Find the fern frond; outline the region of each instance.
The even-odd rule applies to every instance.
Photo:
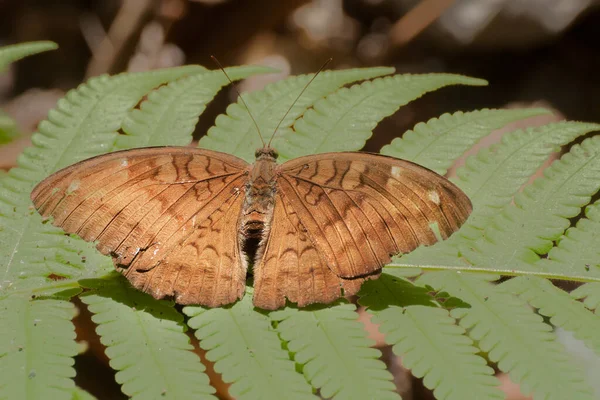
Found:
[[[584,305],[589,309],[595,312],[596,315],[600,315],[600,283],[593,282],[585,284],[574,290],[570,293],[571,297],[577,299],[582,300]]]
[[[206,358],[215,363],[215,371],[221,373],[224,381],[232,384],[229,390],[230,394],[237,399],[245,400],[282,399],[315,399],[310,386],[295,369],[294,363],[290,360],[286,351],[281,348],[281,342],[272,327],[268,316],[253,309],[251,297],[252,293],[249,289],[244,297],[231,307],[208,309],[201,307],[184,307],[183,312],[190,317],[187,325],[196,330],[195,335],[200,341],[200,347],[207,351]]]
[[[583,341],[586,345],[600,354],[600,322],[600,318],[586,309],[583,304],[575,300],[566,292],[556,287],[548,280],[535,277],[517,277],[500,284],[501,288],[517,294],[532,306],[538,309],[540,314],[551,318],[550,322],[554,325],[573,332],[575,337]]]
[[[540,269],[552,271],[559,271],[573,275],[592,275],[596,276],[600,275],[600,201],[597,201],[585,209],[585,218],[580,219],[575,227],[569,228],[561,238],[557,245],[551,249],[546,259],[542,259],[536,264]]]
[[[504,395],[497,387],[500,383],[494,376],[494,370],[487,366],[486,360],[476,354],[478,350],[473,346],[472,341],[465,334],[465,330],[455,324],[455,319],[450,317],[447,310],[423,306],[410,306],[402,308],[393,306],[374,314],[373,322],[381,325],[380,330],[385,336],[385,341],[393,346],[393,352],[402,358],[402,364],[411,371],[414,376],[422,378],[425,386],[434,391],[435,398],[439,400],[486,399],[503,399]]]
[[[512,381],[521,385],[521,391],[526,394],[533,392],[535,398],[552,399],[593,399],[592,393],[582,371],[570,360],[563,347],[557,340],[550,327],[519,298],[485,281],[483,277],[453,272],[438,272],[425,274],[417,280],[418,284],[431,286],[438,290],[443,290],[467,302],[471,308],[457,308],[451,311],[451,316],[460,320],[460,326],[466,329],[469,336],[477,342],[477,346],[483,351],[488,353],[488,358],[497,363],[500,370],[508,373]]]
[[[600,189],[600,135],[585,140],[579,145],[573,146],[570,151],[544,171],[544,177],[538,179],[515,196],[513,205],[506,206],[504,210],[493,218],[490,225],[484,230],[484,237],[460,249],[463,256],[474,265],[493,265],[500,268],[527,268],[540,259],[539,255],[545,254],[553,247],[553,241],[558,239],[570,224],[569,218],[579,215],[582,207],[589,203],[591,196]]]
[[[548,110],[537,108],[535,109],[486,109],[464,113],[459,111],[453,114],[444,114],[438,118],[433,118],[425,123],[418,123],[413,129],[406,132],[399,138],[394,139],[390,144],[384,146],[381,150],[381,154],[387,155],[411,161],[426,167],[442,175],[446,174],[453,162],[482,138],[511,122],[537,115],[548,114]]]
[[[278,322],[277,328],[282,339],[286,341],[288,349],[294,354],[294,360],[303,366],[303,373],[313,387],[320,389],[320,395],[325,398],[342,399],[399,399],[392,378],[385,365],[379,358],[381,354],[379,350],[371,348],[375,341],[368,339],[363,324],[358,321],[354,305],[344,303],[311,311],[288,308],[281,311],[269,313],[271,320]]]
[[[313,74],[307,74],[293,77],[267,85],[263,90],[249,94],[243,97],[249,107],[248,111],[240,102],[229,105],[225,114],[217,117],[215,124],[199,142],[201,147],[233,154],[250,162],[254,161],[254,150],[263,146],[248,112],[250,112],[258,124],[266,142],[268,142],[275,128],[285,113],[309,81],[313,78]],[[281,124],[280,130],[289,127],[309,107],[319,99],[331,93],[344,85],[355,81],[368,79],[389,74],[394,72],[394,68],[369,68],[365,69],[352,69],[340,71],[329,71],[321,72],[308,87]]]
[[[104,76],[95,78],[68,93],[49,114],[48,119],[40,124],[39,131],[31,137],[34,146],[26,149],[19,159],[18,167],[14,168],[0,182],[0,242],[4,243],[0,251],[0,290],[37,287],[53,283],[46,278],[50,273],[67,278],[75,278],[87,276],[97,276],[99,270],[111,271],[110,260],[96,251],[91,244],[67,236],[59,229],[43,223],[41,217],[30,205],[29,194],[34,185],[55,170],[80,160],[112,149],[125,115],[139,100],[150,89],[168,81],[198,71],[198,67],[184,67],[136,74],[126,74],[113,77]]]
[[[31,300],[30,296],[15,296],[0,299],[0,398],[29,400],[46,399],[71,399],[75,385],[71,378],[75,376],[72,357],[77,354],[78,347],[75,341],[75,330],[71,320],[76,314],[74,305],[70,302],[50,299],[40,300]]]
[[[56,43],[49,41],[36,41],[0,47],[0,72],[2,71],[10,64],[31,55],[51,50],[57,49],[59,47]]]
[[[487,83],[483,80],[448,74],[430,74],[426,75],[398,75],[380,78],[347,88],[343,88],[315,103],[312,109],[307,110],[301,118],[295,122],[293,130],[287,130],[276,136],[273,142],[283,160],[304,155],[336,151],[355,151],[362,148],[378,122],[397,111],[400,107],[430,91],[454,84],[483,85]]]
[[[509,203],[520,188],[554,151],[578,137],[592,131],[600,129],[600,125],[575,122],[560,122],[541,127],[515,131],[504,135],[501,142],[480,151],[476,156],[467,158],[466,165],[457,170],[459,178],[453,181],[470,197],[473,204],[473,212],[467,221],[458,232],[447,240],[430,247],[422,247],[409,254],[400,257],[403,264],[417,265],[430,264],[461,266],[468,266],[465,260],[460,258],[459,245],[468,245],[483,235],[483,229],[498,212]],[[494,265],[487,261],[480,266]]]
[[[447,310],[440,309],[426,288],[418,286],[405,279],[388,274],[383,274],[379,279],[366,282],[359,293],[359,303],[367,308],[369,313],[374,315],[372,321],[380,325],[379,331],[384,334],[386,342],[393,346],[394,353],[402,357],[402,364],[411,370],[416,377],[423,378],[425,386],[433,390],[437,399],[491,399],[502,398],[501,392],[494,388],[500,383],[493,377],[493,371],[482,357],[476,355],[477,351],[472,342],[465,334],[464,329],[455,325],[455,320],[449,316]]]
[[[205,368],[198,356],[191,352],[193,348],[184,332],[183,316],[174,309],[171,302],[154,300],[150,295],[132,289],[126,280],[120,276],[114,279],[102,281],[96,284],[86,280],[87,286],[96,289],[80,297],[93,314],[92,319],[98,325],[96,329],[102,343],[107,347],[106,354],[109,358],[111,367],[117,370],[116,381],[122,385],[122,391],[133,399],[166,398],[182,399],[186,398],[201,399],[214,399],[214,389],[210,386],[208,377],[204,372]]]
[[[208,70],[174,81],[150,93],[147,99],[141,103],[140,108],[131,110],[123,123],[123,130],[128,135],[119,135],[116,145],[116,149],[124,149],[132,147],[188,145],[200,115],[205,109],[207,104],[211,101],[221,88],[229,83],[226,77],[221,70],[213,71]],[[256,74],[274,72],[271,68],[252,66],[239,67],[225,68],[231,80],[237,80]]]
[[[455,182],[470,198],[474,205],[474,211],[467,224],[470,229],[480,229],[487,224],[489,217],[494,215],[512,200],[513,196],[553,152],[557,151],[560,147],[587,133],[600,129],[600,125],[587,123],[573,122],[559,122],[541,127],[515,131],[504,135],[500,144],[493,145],[481,151],[474,157],[467,159],[465,167],[456,171],[459,177]],[[462,236],[472,233],[463,231]]]

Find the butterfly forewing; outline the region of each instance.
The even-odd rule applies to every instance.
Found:
[[[375,154],[349,152],[345,153],[329,153],[303,157],[286,162],[278,168],[278,188],[283,198],[287,199],[310,239],[333,272],[341,278],[352,278],[367,275],[380,270],[393,254],[410,252],[420,245],[431,245],[441,238],[445,239],[458,229],[467,218],[472,208],[468,197],[450,181],[425,168],[406,161]],[[272,225],[280,222],[274,218]]]
[[[249,166],[245,161],[231,155],[206,150],[181,147],[164,147],[131,150],[107,154],[77,163],[50,176],[34,189],[31,196],[35,206],[44,217],[54,217],[54,224],[89,241],[98,241],[97,247],[101,252],[112,256],[116,267],[137,287],[158,297],[174,296],[179,303],[215,306],[230,303],[243,294],[246,266],[239,247],[238,234],[238,222],[242,207]]]

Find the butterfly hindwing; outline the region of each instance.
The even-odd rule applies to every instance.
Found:
[[[253,301],[255,306],[265,309],[273,310],[284,306],[287,299],[301,307],[314,303],[330,303],[345,294],[355,294],[359,289],[363,279],[351,280],[345,280],[338,277],[328,268],[326,259],[312,243],[305,228],[288,200],[284,196],[276,195],[273,213],[273,218],[269,235],[263,239],[264,250],[259,262],[254,267],[254,292]]]
[[[44,217],[53,217],[53,223],[68,232],[77,234],[87,241],[97,241],[97,248],[104,254],[111,255],[116,267],[137,287],[158,297],[175,296],[178,303],[216,306],[229,303],[242,296],[245,280],[245,261],[241,255],[238,239],[238,221],[242,206],[249,165],[245,161],[227,154],[206,150],[181,147],[161,147],[136,149],[112,153],[92,158],[70,166],[48,177],[33,190],[31,197],[36,207]]]
[[[421,245],[430,245],[441,239],[446,239],[464,223],[472,209],[469,199],[463,192],[448,180],[425,168],[410,162],[376,154],[347,152],[312,155],[291,160],[278,167],[278,188],[282,198],[286,199],[306,230],[309,238],[335,276],[348,279],[367,275],[378,271],[391,260],[390,255],[409,252]],[[274,217],[273,224],[279,223]]]

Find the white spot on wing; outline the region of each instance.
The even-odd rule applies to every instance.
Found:
[[[398,166],[392,166],[391,171],[392,176],[396,178],[398,178],[400,177],[402,168]]]
[[[430,200],[436,204],[439,205],[440,203],[440,198],[438,192],[434,190],[430,190],[428,194]]]
[[[80,186],[80,181],[78,180],[73,180],[68,187],[66,191],[67,194],[70,194],[76,191]]]
[[[126,158],[122,159],[120,165],[123,167],[127,167],[129,164],[128,160],[129,159]]]

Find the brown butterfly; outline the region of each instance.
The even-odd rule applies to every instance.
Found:
[[[391,255],[410,252],[421,245],[430,245],[448,237],[462,225],[472,210],[469,198],[450,181],[428,169],[407,161],[381,155],[357,152],[326,153],[301,157],[277,165],[277,151],[266,145],[256,151],[256,161],[252,165],[233,155],[199,148],[181,147],[140,148],[110,153],[85,160],[54,173],[36,186],[30,195],[34,205],[44,217],[52,217],[55,225],[88,241],[97,241],[97,250],[112,257],[117,270],[127,277],[134,287],[149,293],[156,298],[173,297],[177,303],[216,307],[234,302],[244,295],[248,262],[248,243],[259,241],[253,260],[254,306],[272,310],[284,306],[287,299],[301,307],[313,303],[329,303],[344,295],[356,294],[364,280],[378,277]]]

